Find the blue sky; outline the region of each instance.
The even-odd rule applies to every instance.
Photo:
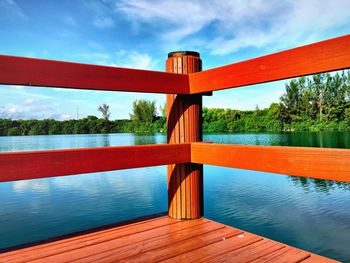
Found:
[[[245,0],[188,1],[104,0],[0,0],[0,54],[41,58],[164,71],[164,66],[167,53],[176,50],[195,50],[200,52],[203,62],[203,68],[207,69],[330,38],[350,34],[350,1],[348,0],[251,1]],[[157,105],[165,104],[165,94],[149,94],[44,88],[13,86],[0,86],[0,118],[7,117],[16,119],[45,118],[65,119],[76,118],[77,107],[80,118],[89,115],[98,115],[97,106],[105,102],[110,105],[113,119],[128,118],[133,100],[138,99],[156,100]],[[257,104],[262,108],[279,99],[284,90],[284,81],[215,92],[213,96],[204,98],[204,106],[241,109],[254,109]]]

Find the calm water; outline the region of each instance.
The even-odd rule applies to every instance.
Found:
[[[205,166],[204,176],[205,198],[205,217],[323,255],[350,262],[350,184],[339,183],[244,170]],[[98,173],[84,174],[72,176],[4,183],[0,183],[0,248],[6,247],[104,225],[145,215],[167,211],[166,166],[157,167]],[[0,152],[15,151],[125,145],[165,143],[166,139],[161,133],[145,136],[137,136],[130,134],[111,134],[109,135],[71,135],[49,136],[0,137]],[[205,140],[221,143],[268,145],[283,145],[350,148],[350,133],[333,133],[240,134],[209,134],[204,136]]]

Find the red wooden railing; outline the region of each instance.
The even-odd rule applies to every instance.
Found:
[[[24,152],[18,152],[0,153],[0,182],[59,176],[115,170],[154,166],[176,163],[185,163],[191,161],[191,151],[190,144],[163,145],[127,146],[121,146],[94,148],[58,150],[47,150]]]
[[[202,186],[201,180],[202,168],[197,165],[207,164],[285,174],[291,175],[350,182],[350,150],[294,147],[226,145],[201,143],[201,125],[200,121],[201,109],[201,97],[203,93],[226,88],[237,87],[312,74],[350,68],[350,34],[333,39],[210,70],[194,73],[200,69],[199,65],[189,64],[191,54],[175,54],[176,60],[168,64],[167,72],[148,71],[45,60],[0,55],[0,84],[86,89],[173,94],[181,94],[168,97],[168,145],[156,145],[44,151],[9,153],[0,153],[0,182],[112,170],[169,164],[186,164],[177,169],[170,167],[168,173],[169,203],[169,215],[176,218],[195,218],[203,215]]]

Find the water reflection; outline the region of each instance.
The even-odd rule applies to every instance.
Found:
[[[350,132],[286,132],[284,133],[253,133],[231,134],[204,134],[204,140],[211,141],[216,143],[231,144],[263,145],[282,146],[296,146],[313,147],[336,148],[350,148]]]
[[[48,181],[44,179],[42,180],[31,180],[17,181],[13,182],[13,191],[17,193],[23,193],[28,191],[37,192],[49,192],[50,190],[50,186]]]
[[[156,133],[150,133],[148,134],[135,134],[133,137],[134,141],[134,145],[141,145],[152,144],[156,144],[157,142],[157,138]]]
[[[74,232],[92,228],[142,216],[166,211],[167,207],[166,196],[167,198],[166,167],[160,167],[144,168],[69,176],[4,183],[0,183],[0,249],[6,247]]]
[[[210,166],[205,166],[204,178],[205,190],[205,217],[277,240],[284,243],[345,261],[350,261],[349,245],[350,241],[350,184],[346,183],[280,175],[267,173]],[[167,207],[166,176],[166,166],[118,171],[5,183],[0,183],[0,247],[4,247],[99,226],[144,215],[165,211]],[[153,144],[166,143],[166,134],[120,134],[32,136],[0,137],[0,151],[13,151],[132,145]],[[304,146],[350,148],[350,133],[332,132],[324,133],[294,133],[204,134],[204,140],[216,143],[239,144]]]
[[[296,133],[284,133],[279,136],[280,141],[276,140],[272,145],[276,145],[289,146],[287,145],[296,146],[314,147],[331,148],[350,148],[350,141],[349,132],[298,132]]]
[[[350,226],[349,222],[350,216],[350,184],[329,181],[308,179],[301,177],[292,177],[269,173],[210,166],[204,166],[205,217],[254,233],[297,247],[346,262],[350,262],[350,252],[349,248],[350,238]]]
[[[134,134],[125,133],[121,134],[110,134],[68,135],[16,136],[0,136],[0,152],[34,150],[94,147],[132,145],[153,144],[166,143],[166,137],[165,133]],[[248,133],[226,134],[204,134],[203,136],[205,141],[211,141],[215,143],[234,144],[286,146],[324,147],[329,148],[350,148],[350,132],[292,132],[287,133]]]
[[[312,189],[316,190],[318,192],[328,193],[332,190],[339,189],[343,189],[349,191],[350,191],[350,183],[341,182],[326,180],[316,179],[303,177],[289,176],[288,176],[291,181],[292,183],[293,181],[294,186],[300,187],[306,191],[310,191]]]
[[[109,136],[111,135],[107,134],[102,134],[103,146],[106,147],[110,146],[110,140]]]

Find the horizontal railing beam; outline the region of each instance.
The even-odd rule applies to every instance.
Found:
[[[251,85],[324,72],[350,68],[350,35],[344,36],[292,49],[249,60],[188,75],[153,71],[141,70],[76,63],[0,55],[0,84],[67,88],[101,90],[140,92],[174,94],[188,94],[205,93],[217,90]]]
[[[344,182],[350,182],[350,149],[338,149],[303,147],[270,146],[232,145],[203,143],[168,144],[135,146],[123,146],[96,148],[33,151],[27,152],[6,152],[0,153],[0,182],[12,181],[59,176],[106,171],[182,163],[196,163],[259,171],[321,179],[334,180]]]
[[[136,92],[178,94],[186,94],[190,93],[188,75],[142,70],[85,64],[39,59],[19,57],[0,55],[0,84],[49,87],[99,90]]]
[[[40,178],[78,174],[143,167],[182,163],[190,162],[190,144],[175,144],[169,145],[165,144],[161,145],[129,146],[124,146],[97,148],[75,149],[34,151],[28,152],[6,152],[0,153],[0,182]]]
[[[324,72],[339,70],[350,68],[350,35],[344,36],[312,44],[261,57],[220,67],[196,73],[190,75],[190,87],[191,93],[201,93],[230,88],[250,85],[303,76]]]
[[[350,182],[350,149],[338,149],[322,148],[300,147],[274,146],[259,146],[237,145],[214,144],[202,143],[191,143],[191,161],[195,163],[212,165],[244,169],[267,172],[297,176],[301,176],[321,179],[334,180],[344,182]]]

